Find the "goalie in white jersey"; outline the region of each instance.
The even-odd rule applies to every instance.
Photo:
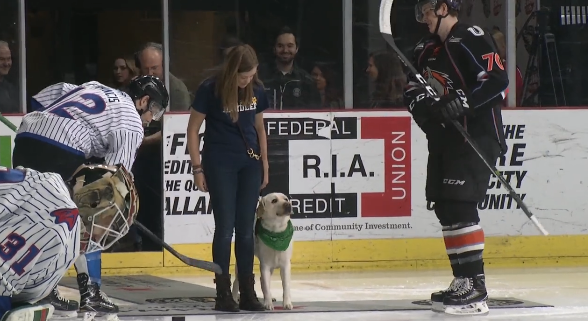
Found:
[[[20,167],[14,169],[0,168],[0,241],[0,300],[0,319],[8,321],[49,320],[55,308],[49,304],[33,304],[50,293],[74,262],[78,254],[107,249],[127,233],[136,216],[138,208],[138,199],[131,175],[123,166],[81,165],[66,184],[57,173],[44,173]]]
[[[33,97],[33,104],[40,106],[39,110],[24,116],[14,141],[13,165],[34,169],[43,172],[59,173],[66,181],[77,168],[91,158],[103,158],[106,165],[121,164],[131,170],[139,147],[144,137],[144,126],[152,120],[160,120],[169,102],[169,94],[163,83],[155,76],[142,76],[134,79],[129,86],[129,95],[123,92],[94,81],[83,84],[79,86],[66,83],[60,83],[47,87]],[[89,310],[104,313],[118,313],[118,307],[100,290],[101,274],[101,254],[99,251],[87,256],[81,256],[75,263],[82,306],[73,300],[67,300],[60,295],[56,288],[44,301],[53,304],[57,311]]]

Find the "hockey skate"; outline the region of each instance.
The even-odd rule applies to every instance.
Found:
[[[15,308],[9,311],[2,317],[0,321],[45,321],[50,320],[53,315],[55,308],[52,304],[35,304],[31,305],[27,304],[22,306]]]
[[[485,284],[485,276],[483,275],[478,275],[472,278],[464,278],[459,287],[455,292],[445,297],[442,304],[445,306],[445,313],[453,315],[480,315],[487,314],[489,310],[487,303],[488,296]]]
[[[446,312],[443,304],[445,297],[449,296],[454,293],[459,289],[461,285],[464,281],[464,278],[460,277],[455,277],[448,288],[444,290],[438,291],[431,294],[432,311],[437,312]]]
[[[80,273],[77,277],[78,284],[81,297],[79,313],[84,317],[84,320],[119,320],[116,315],[119,311],[118,306],[111,301],[100,289],[99,285],[90,283],[88,274]]]
[[[71,317],[76,317],[79,308],[79,304],[77,301],[71,300],[66,299],[60,295],[57,285],[47,297],[37,302],[39,304],[51,304],[55,309],[54,313],[56,316]]]

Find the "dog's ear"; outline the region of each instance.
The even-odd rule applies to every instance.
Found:
[[[256,212],[256,216],[259,218],[261,218],[265,212],[265,201],[264,197],[260,197],[258,202],[258,206]]]

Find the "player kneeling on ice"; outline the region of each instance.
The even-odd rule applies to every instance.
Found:
[[[66,182],[57,173],[44,173],[31,169],[20,167],[14,169],[0,168],[0,237],[2,250],[0,254],[0,321],[42,321],[50,319],[54,311],[53,304],[35,304],[52,291],[79,255],[107,249],[127,233],[135,218],[138,207],[138,197],[130,173],[122,166],[82,165],[74,173],[71,179]]]
[[[490,34],[479,27],[457,22],[462,0],[420,0],[415,7],[417,22],[426,23],[431,34],[420,42],[414,50],[414,65],[440,97],[438,101],[428,96],[413,74],[409,74],[409,83],[405,91],[405,102],[415,121],[427,136],[429,153],[427,170],[426,191],[427,200],[435,203],[435,213],[441,224],[447,253],[453,271],[454,279],[449,288],[432,294],[433,310],[454,314],[486,314],[488,310],[483,262],[484,234],[479,222],[477,203],[484,199],[489,184],[490,172],[481,158],[451,122],[458,121],[482,149],[481,153],[492,165],[506,149],[501,112],[501,107],[508,84],[508,78]]]
[[[93,158],[103,158],[106,165],[121,164],[129,170],[133,167],[137,152],[144,139],[144,129],[142,125],[161,118],[169,101],[168,91],[161,80],[152,76],[141,76],[130,81],[128,94],[94,81],[78,85],[61,82],[47,87],[32,97],[32,104],[41,108],[24,116],[14,140],[13,165],[48,172],[60,174],[64,180],[69,179],[78,167]],[[56,287],[42,302],[52,304],[55,308],[55,314],[68,315],[80,310],[87,310],[113,314],[118,313],[118,307],[101,289],[101,251],[95,251],[88,255],[81,255],[74,264],[80,296],[80,302],[63,298]]]
[[[293,238],[294,228],[291,222],[292,206],[288,198],[283,193],[270,193],[260,199],[256,214],[254,254],[260,260],[261,286],[264,297],[264,307],[268,310],[274,310],[270,288],[271,279],[274,269],[279,268],[282,283],[283,293],[283,308],[289,310],[293,309],[290,290],[291,272],[291,259],[293,251]],[[238,302],[239,294],[239,287],[238,274],[236,265],[235,272],[235,279],[232,292],[234,300]]]

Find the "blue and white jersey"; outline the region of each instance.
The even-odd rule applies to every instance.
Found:
[[[80,220],[77,207],[71,198],[70,193],[60,175],[53,173],[43,173],[30,169],[8,169],[0,166],[0,296],[13,296],[13,300],[19,302],[29,302],[43,298],[49,293],[73,264],[80,251]]]
[[[130,170],[135,159],[137,151],[144,137],[144,131],[141,119],[130,96],[123,92],[104,85],[96,81],[92,81],[79,86],[66,83],[60,83],[47,87],[33,97],[34,103],[40,105],[40,109],[24,116],[16,137],[31,137],[51,143],[77,154],[83,155],[87,158],[93,157],[104,158],[106,163],[112,165],[120,163]]]

